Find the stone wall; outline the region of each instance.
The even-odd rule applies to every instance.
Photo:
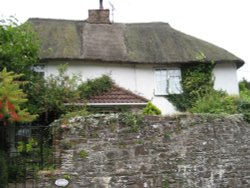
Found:
[[[44,175],[40,176],[40,187],[56,187],[52,184],[56,178],[66,178],[70,180],[69,188],[85,187],[92,188],[155,188],[159,187],[164,188],[216,188],[237,187],[246,188],[250,187],[250,152],[249,148],[250,140],[250,126],[238,115],[223,117],[204,115],[182,115],[174,117],[162,117],[158,116],[144,117],[144,122],[137,132],[115,115],[85,117],[77,117],[70,120],[66,124],[60,121],[54,123],[55,128],[55,143],[60,143],[56,150],[57,161],[60,169],[57,173]]]

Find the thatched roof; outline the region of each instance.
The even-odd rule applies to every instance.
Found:
[[[167,23],[151,23],[129,24],[116,23],[110,24],[91,24],[84,21],[56,20],[44,19],[30,19],[29,21],[41,37],[42,43],[41,59],[64,59],[87,60],[131,63],[155,63],[153,64],[192,63],[197,62],[197,53],[202,52],[206,57],[207,61],[224,62],[235,62],[239,68],[241,66],[245,63],[236,56],[225,50],[212,44],[183,33],[174,29]]]

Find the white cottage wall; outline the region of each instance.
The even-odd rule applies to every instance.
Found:
[[[221,64],[216,64],[214,69],[213,72],[215,77],[214,88],[217,90],[222,90],[227,92],[228,94],[237,95],[239,94],[239,89],[237,77],[237,68],[235,64],[236,63],[219,63]]]
[[[164,97],[154,95],[155,84],[154,75],[155,68],[151,65],[145,65],[119,64],[105,63],[83,62],[70,62],[68,69],[68,74],[80,74],[83,81],[99,77],[104,74],[108,75],[114,80],[116,84],[135,93],[144,97],[150,100],[161,110],[163,114],[172,114],[177,112],[172,104]],[[237,81],[236,68],[235,64],[231,63],[231,64],[226,63],[216,65],[213,72],[215,77],[215,89],[221,89],[231,94],[238,94],[239,90]],[[47,64],[45,76],[58,74],[58,68],[61,62],[50,62]]]
[[[91,79],[99,77],[104,74],[109,75],[115,82],[118,85],[135,93],[148,99],[162,111],[162,114],[170,114],[176,112],[175,107],[170,103],[168,101],[165,97],[154,96],[154,69],[152,65],[140,65],[124,64],[100,63],[88,62],[70,62],[68,68],[67,72],[70,76],[70,74],[79,74],[82,76],[82,80],[85,81],[88,79]],[[45,76],[58,74],[58,68],[61,62],[50,62],[47,64]]]

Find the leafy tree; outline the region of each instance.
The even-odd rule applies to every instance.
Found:
[[[19,26],[18,20],[13,17],[11,17],[7,19],[0,19],[0,70],[6,67],[8,71],[12,71],[18,74],[23,74],[22,79],[27,80],[31,80],[30,77],[33,73],[31,68],[37,63],[40,44],[37,34],[33,30],[29,23],[25,23]]]
[[[59,67],[58,71],[58,75],[52,75],[44,79],[38,79],[30,85],[28,94],[30,102],[29,101],[28,108],[34,113],[40,114],[39,121],[43,124],[47,124],[54,120],[58,118],[67,111],[70,111],[69,107],[64,105],[67,103],[72,103],[79,99],[79,93],[77,90],[77,84],[81,81],[79,76],[77,75],[70,76],[66,74],[67,68],[67,63]]]
[[[38,56],[40,45],[39,39],[37,34],[33,30],[33,29],[29,23],[20,24],[14,16],[9,18],[0,18],[0,71],[5,68],[9,71],[12,71],[17,74],[22,74],[22,77],[19,76],[15,78],[21,81],[25,81],[29,83],[24,85],[20,84],[20,88],[22,88],[24,93],[26,93],[26,100],[29,99],[26,103],[27,109],[31,112],[36,112],[33,101],[34,95],[36,93],[31,93],[32,89],[31,88],[36,82],[40,81],[32,69],[36,64],[38,60]],[[33,109],[30,108],[33,107]]]

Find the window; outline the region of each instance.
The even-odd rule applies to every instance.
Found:
[[[181,70],[178,68],[173,68],[169,69],[156,69],[155,72],[155,95],[161,95],[176,94],[180,94],[182,91],[180,82],[181,80]]]

